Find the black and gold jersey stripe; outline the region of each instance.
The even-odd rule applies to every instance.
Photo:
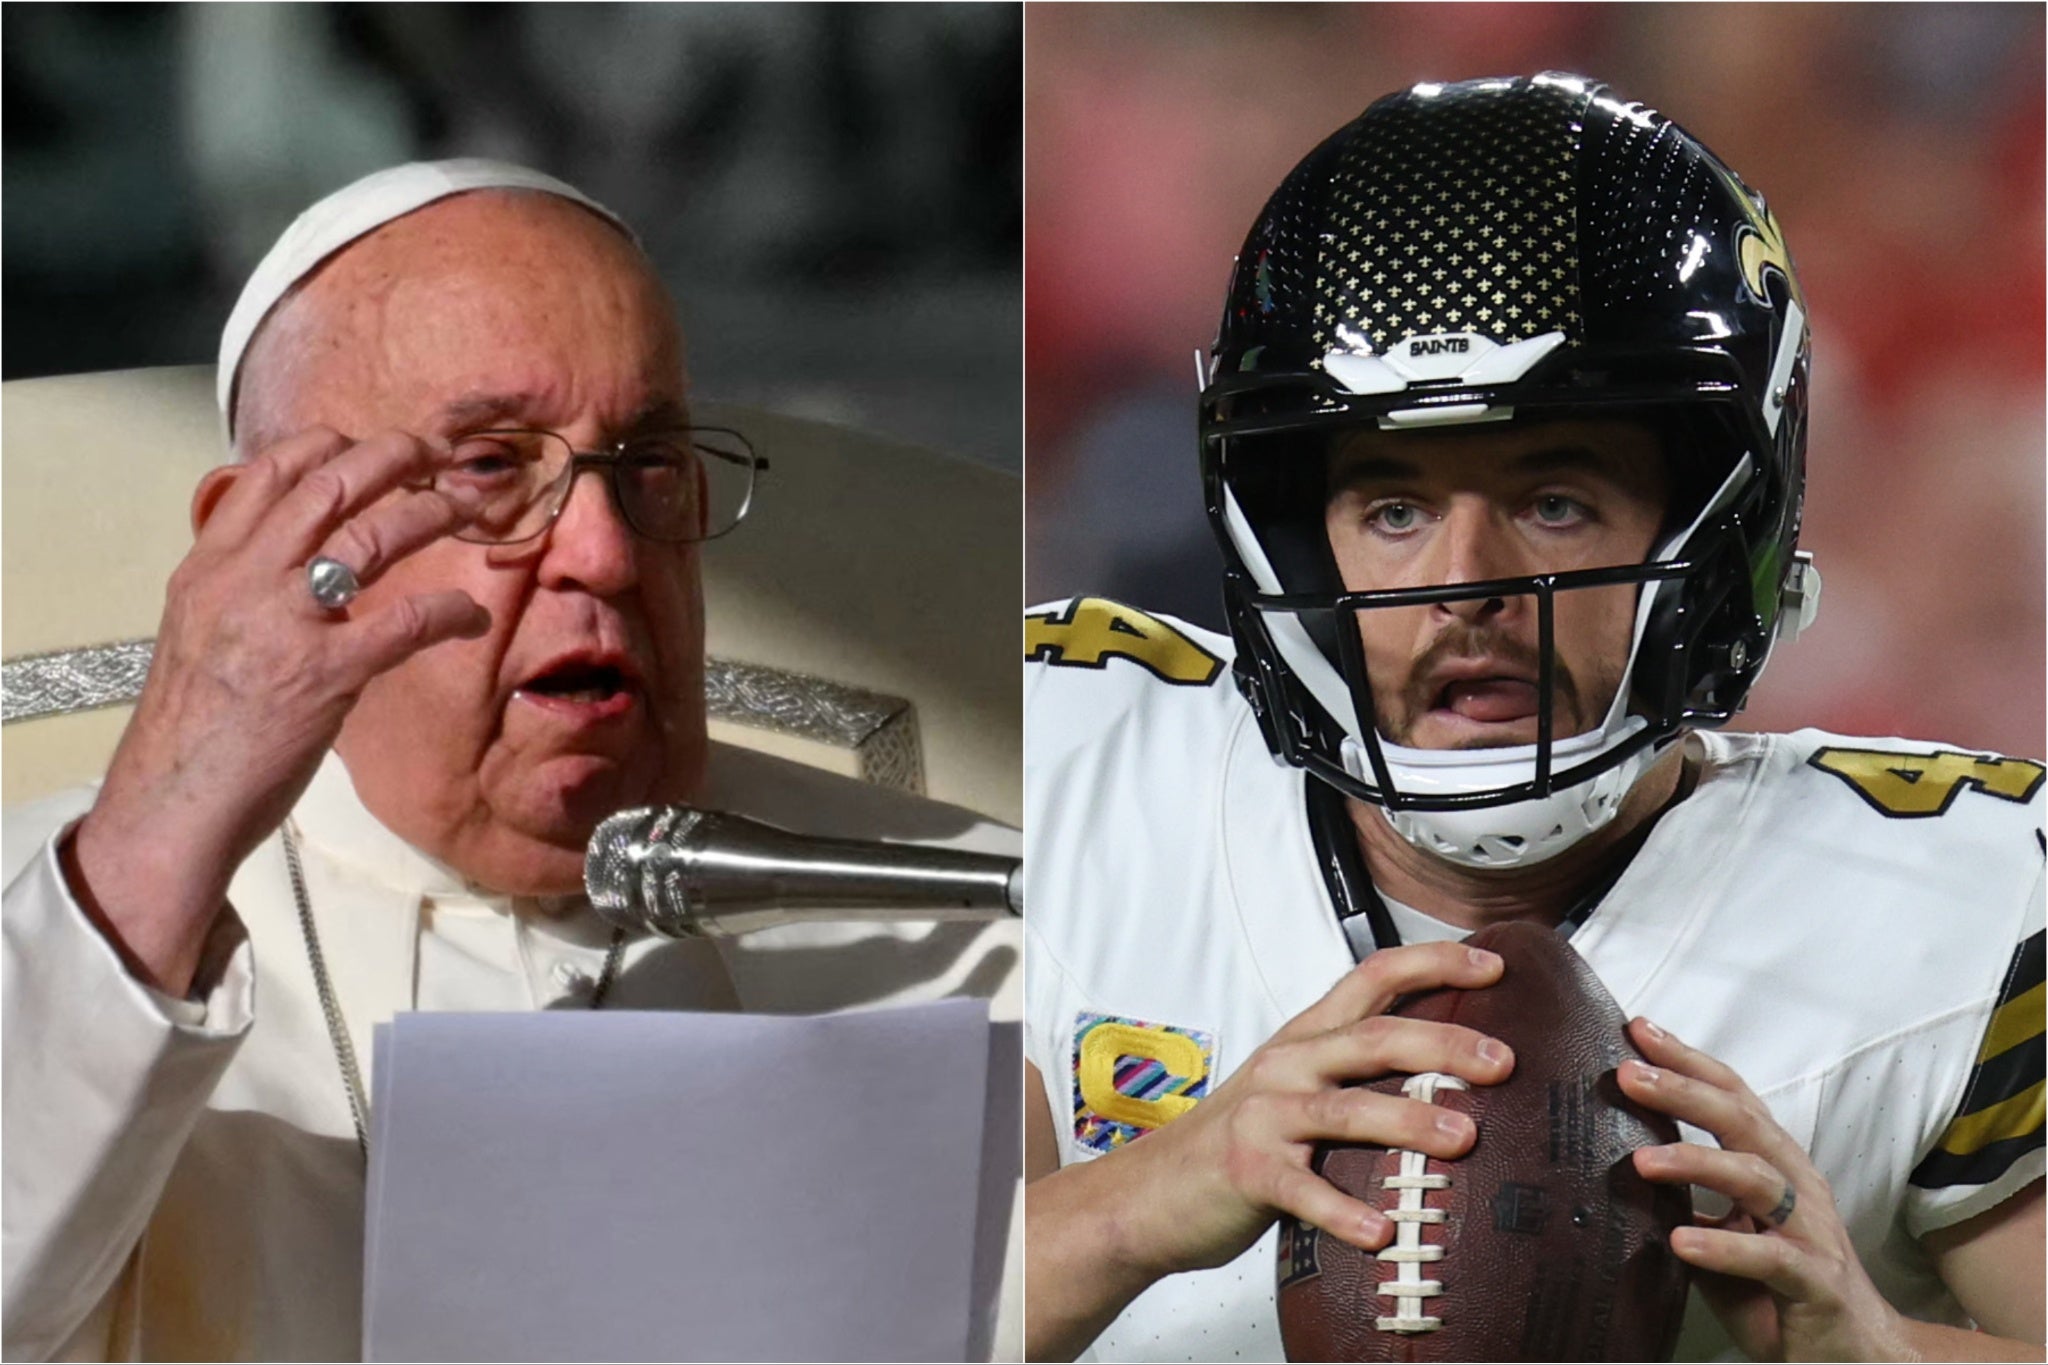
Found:
[[[1997,1178],[2023,1153],[2042,1147],[2044,1122],[2044,985],[2044,934],[2037,931],[2017,948],[1965,1090],[1964,1100],[1936,1146],[1913,1172],[1910,1183],[1925,1188],[1985,1184]]]

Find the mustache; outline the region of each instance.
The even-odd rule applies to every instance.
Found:
[[[1470,658],[1500,660],[1535,679],[1540,677],[1544,662],[1536,646],[1499,631],[1460,623],[1447,628],[1417,657],[1401,694],[1404,730],[1417,717],[1433,707],[1442,685],[1434,678],[1441,667],[1451,660]],[[1574,715],[1580,702],[1579,683],[1561,657],[1552,660],[1553,706],[1563,702]]]

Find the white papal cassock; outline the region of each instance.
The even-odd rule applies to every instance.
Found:
[[[323,1015],[278,836],[266,840],[238,871],[209,948],[209,979],[195,999],[174,999],[136,983],[72,899],[58,870],[56,840],[93,800],[87,787],[8,812],[5,826],[4,1167],[5,1350],[9,1359],[359,1359],[365,1178],[348,1099]],[[293,813],[317,932],[368,1089],[373,1026],[404,1010],[517,1010],[576,1005],[599,977],[611,933],[588,908],[481,895],[382,827],[359,802],[342,763],[330,755]],[[727,943],[632,941],[606,1007],[820,1011],[965,994],[992,997],[995,1019],[1018,1018],[1015,924],[794,925]],[[1017,833],[960,810],[729,746],[713,745],[705,803],[809,833],[904,840],[1016,853]],[[995,1346],[998,1358],[1017,1358],[1020,1340],[1015,1223]]]

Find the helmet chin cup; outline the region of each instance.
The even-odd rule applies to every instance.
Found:
[[[1665,746],[1653,745],[1578,783],[1541,796],[1489,807],[1449,810],[1381,809],[1391,826],[1414,847],[1446,861],[1469,868],[1504,869],[1535,865],[1563,852],[1613,821],[1630,792]],[[1436,796],[1526,783],[1534,778],[1536,745],[1483,750],[1416,750],[1381,742],[1382,754],[1402,793],[1414,796]],[[1642,718],[1631,717],[1611,732],[1606,728],[1553,744],[1554,759],[1563,767],[1581,762],[1618,745],[1645,727]],[[1342,747],[1345,766],[1363,781],[1369,774],[1362,746],[1347,737]]]

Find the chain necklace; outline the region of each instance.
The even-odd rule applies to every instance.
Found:
[[[330,1040],[339,1066],[360,1152],[368,1163],[367,1102],[356,1054],[329,975],[314,919],[295,837],[289,819],[280,829],[298,919]],[[601,1009],[621,968],[625,942],[625,930],[614,928],[598,980],[592,990],[589,1009]]]

